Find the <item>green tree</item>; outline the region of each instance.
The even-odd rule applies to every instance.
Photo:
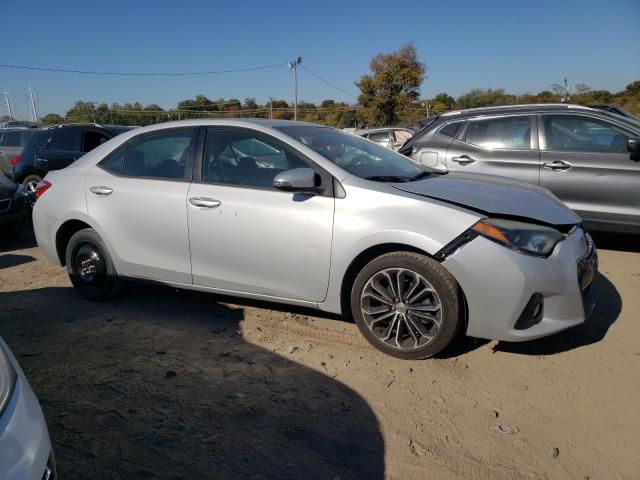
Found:
[[[53,113],[50,113],[41,118],[42,125],[46,125],[59,124],[64,122],[64,121],[63,117],[57,114]]]
[[[495,89],[473,89],[459,97],[456,102],[456,106],[461,109],[483,107],[483,106],[504,105],[515,104],[517,100],[516,95],[507,94],[503,88]]]
[[[446,93],[438,93],[432,100],[432,102],[439,102],[445,105],[449,108],[452,108],[455,103],[455,99],[451,96]]]
[[[362,115],[370,125],[391,125],[397,122],[401,114],[410,109],[412,103],[419,98],[420,89],[426,70],[426,66],[418,60],[417,49],[412,43],[403,46],[399,51],[386,54],[378,54],[370,62],[371,74],[364,74],[356,84],[361,93],[357,99],[362,106]]]

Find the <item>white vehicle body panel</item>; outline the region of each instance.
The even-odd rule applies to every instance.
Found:
[[[56,248],[56,236],[67,220],[79,220],[94,228],[106,244],[119,275],[154,280],[173,286],[318,308],[330,312],[343,313],[343,280],[354,260],[370,248],[392,244],[432,256],[488,214],[447,199],[426,196],[430,181],[405,183],[413,188],[401,190],[400,186],[357,178],[315,151],[265,122],[232,120],[191,120],[136,129],[118,136],[89,153],[68,168],[47,175],[53,186],[36,203],[33,216],[37,242],[48,257],[59,265],[64,260]],[[97,165],[105,156],[136,135],[178,126],[224,126],[250,128],[278,139],[310,159],[339,182],[344,195],[329,196],[297,194],[290,192],[183,181],[148,180],[115,176]],[[577,285],[577,260],[585,253],[574,236],[560,243],[549,258],[526,256],[480,237],[461,247],[441,263],[459,282],[468,306],[468,335],[516,341],[544,336],[584,321],[585,313],[580,311],[580,291]],[[533,328],[515,331],[513,326],[534,291],[545,295],[545,319]],[[537,211],[539,215],[553,204],[554,210],[565,208],[541,188],[528,192],[530,205],[523,205],[511,198],[509,204],[517,212]],[[189,203],[191,198],[204,198],[221,203],[213,208],[199,208]],[[90,193],[91,186],[108,186],[113,194],[100,198]],[[566,219],[580,221],[566,209]],[[464,199],[464,191],[456,191],[455,199]]]

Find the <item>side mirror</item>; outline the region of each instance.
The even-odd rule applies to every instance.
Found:
[[[636,161],[640,161],[640,138],[630,138],[627,142],[627,150],[631,153],[630,157],[631,159]]]
[[[276,175],[273,181],[273,186],[277,189],[285,191],[298,192],[311,192],[315,190],[318,185],[315,172],[310,168],[297,168],[284,171]]]

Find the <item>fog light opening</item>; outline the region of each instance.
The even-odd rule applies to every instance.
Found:
[[[523,310],[514,327],[517,330],[524,330],[530,328],[539,323],[543,319],[544,301],[544,297],[539,293],[534,293]]]

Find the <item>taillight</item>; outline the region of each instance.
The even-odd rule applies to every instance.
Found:
[[[16,166],[19,161],[20,163],[21,158],[21,154],[16,154],[11,160],[11,164],[14,166]]]
[[[36,185],[35,190],[35,194],[36,198],[38,198],[42,196],[52,185],[51,183],[45,180],[42,180]]]

